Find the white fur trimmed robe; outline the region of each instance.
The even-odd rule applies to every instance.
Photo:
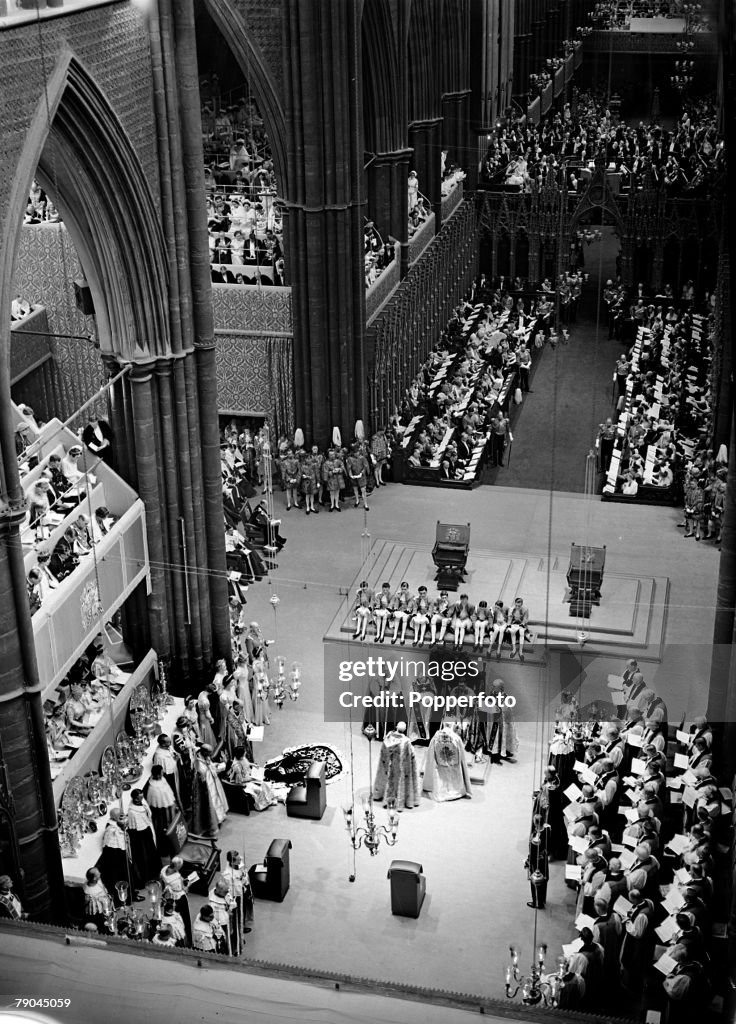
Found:
[[[418,769],[415,752],[410,741],[404,733],[394,730],[387,733],[382,745],[380,757],[375,779],[373,796],[375,800],[381,800],[386,805],[393,800],[397,807],[413,808],[419,804],[421,794]]]
[[[433,737],[428,747],[424,773],[423,788],[438,803],[472,796],[472,787],[466,760],[463,742],[456,732],[447,728],[442,728]]]

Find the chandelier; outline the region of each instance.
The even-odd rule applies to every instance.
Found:
[[[600,241],[602,237],[601,231],[596,229],[595,230],[587,228],[588,229],[577,230],[577,238],[580,243],[585,242],[590,245],[594,242]]]
[[[703,26],[703,22],[701,17],[702,3],[687,3],[681,6],[681,13],[685,18],[685,26],[684,30],[686,34],[700,30]]]
[[[376,735],[376,729],[371,725],[367,725],[363,731],[369,743],[369,795],[363,806],[364,824],[356,827],[354,805],[343,807],[344,817],[352,848],[357,850],[364,846],[375,857],[378,853],[381,841],[385,841],[388,847],[396,846],[399,820],[394,801],[390,801],[388,807],[388,825],[378,825],[375,816],[373,796],[372,743]]]
[[[693,60],[679,60],[675,62],[675,74],[669,78],[673,87],[680,92],[684,92],[693,83],[693,75],[695,63]]]
[[[505,996],[513,1000],[520,992],[523,1005],[535,1006],[541,1003],[545,1006],[554,1007],[558,1005],[562,979],[567,968],[567,959],[563,955],[557,959],[558,971],[552,978],[544,978],[547,944],[541,944],[537,947],[536,960],[531,964],[528,976],[523,975],[519,963],[521,952],[519,948],[513,945],[509,946],[510,961],[505,970]]]

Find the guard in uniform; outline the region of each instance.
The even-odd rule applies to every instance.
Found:
[[[298,496],[298,489],[301,476],[301,469],[299,461],[295,456],[292,449],[289,448],[281,464],[281,470],[286,490],[287,510],[294,506],[299,507]]]

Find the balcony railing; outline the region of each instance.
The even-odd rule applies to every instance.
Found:
[[[32,619],[39,675],[44,688],[44,699],[53,693],[57,685],[99,632],[101,622],[106,622],[149,574],[144,505],[133,490],[105,463],[88,452],[89,474],[87,489],[82,488],[80,503],[64,514],[60,513],[52,520],[47,514],[40,529],[26,524],[21,530],[26,575],[37,565],[38,549],[51,552],[66,530],[83,514],[92,519],[96,509],[103,504],[116,520],[105,534],[99,536],[91,551],[83,555],[73,571],[48,592]],[[31,449],[40,462],[22,478],[26,495],[45,469],[52,454],[63,455],[70,446],[80,444],[77,436],[55,419],[45,425]]]
[[[441,201],[442,221],[444,225],[447,221],[458,208],[462,204],[464,192],[462,181],[458,181],[447,195],[443,195]]]

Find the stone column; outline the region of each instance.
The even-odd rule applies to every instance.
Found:
[[[441,160],[442,136],[441,132],[442,118],[437,118],[412,122],[409,127],[409,142],[414,152],[412,159],[412,167],[418,174],[420,191],[428,200],[432,211],[435,215],[435,232],[439,231],[441,224]]]
[[[15,453],[8,370],[7,363],[0,370],[0,784],[0,849],[4,870],[11,875],[17,893],[30,917],[45,921],[62,923],[64,914],[63,875],[58,842],[57,820],[46,744],[41,691],[36,661],[34,638],[28,601],[20,533],[26,510]]]
[[[290,231],[290,275],[294,321],[296,425],[303,429],[309,442],[325,445],[336,425],[345,439],[352,437],[356,419],[366,419],[365,296],[363,249],[363,219],[365,212],[360,114],[362,98],[360,75],[360,3],[356,0],[284,0],[286,63],[284,70],[286,99],[289,227]]]
[[[402,277],[408,268],[408,203],[407,183],[410,166],[411,149],[400,149],[392,152],[378,153],[367,172],[368,214],[374,221],[385,243],[390,244],[389,235],[400,243]]]

